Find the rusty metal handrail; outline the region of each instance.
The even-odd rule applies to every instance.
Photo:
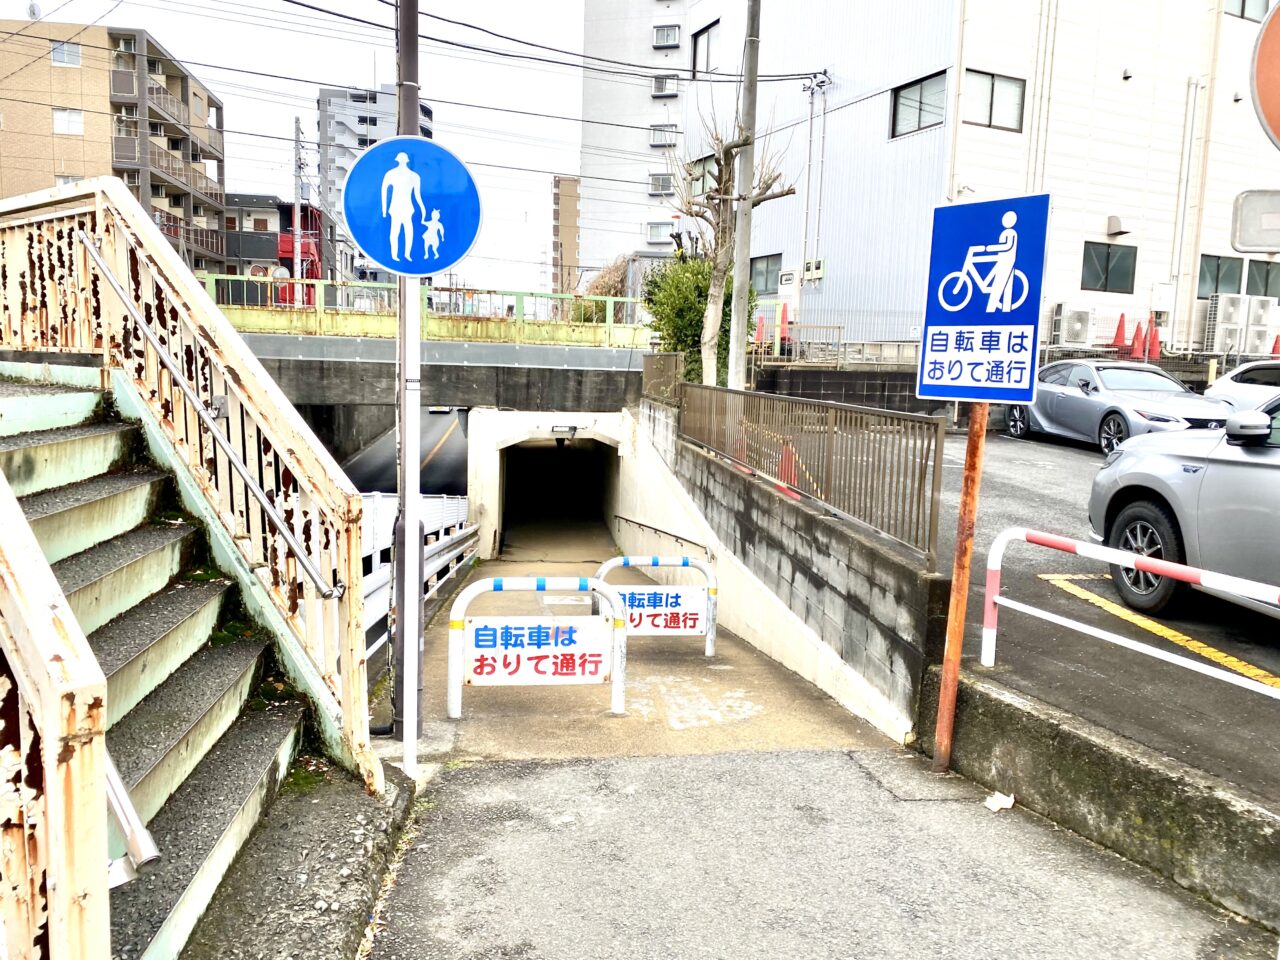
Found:
[[[98,269],[116,294],[127,311],[151,344],[158,358],[168,371],[171,378],[188,399],[196,415],[210,433],[213,441],[228,459],[229,463],[245,483],[248,490],[258,502],[271,525],[286,542],[302,568],[325,600],[340,597],[345,590],[345,585],[339,580],[331,586],[308,556],[304,548],[223,434],[207,407],[136,306],[130,301],[124,288],[104,260],[93,241],[82,229],[78,234],[78,238]]]
[[[936,570],[945,419],[926,415],[683,383],[679,428],[681,438],[713,451],[819,503],[837,515],[863,524],[924,555],[928,571]]]

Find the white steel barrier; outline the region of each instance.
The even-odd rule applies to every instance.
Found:
[[[447,677],[447,714],[450,719],[461,719],[467,608],[476,597],[489,592],[555,592],[592,593],[608,602],[612,624],[612,661],[609,679],[611,683],[611,712],[616,715],[625,714],[626,623],[624,606],[615,588],[597,578],[579,577],[501,577],[479,580],[465,587],[454,601],[450,610]]]
[[[705,633],[705,657],[713,657],[715,652],[717,603],[718,599],[718,584],[713,568],[704,560],[683,556],[679,557],[645,556],[625,556],[612,558],[601,565],[596,575],[597,579],[604,581],[608,573],[619,568],[684,568],[700,570],[706,580],[706,593],[705,630],[679,629],[659,631],[670,635],[699,635]],[[643,630],[630,623],[631,604],[628,597],[633,592],[630,588],[637,585],[614,585],[623,596],[630,632],[643,633]]]
[[[1230,576],[1025,528],[1010,528],[999,534],[989,550],[980,663],[989,668],[995,664],[998,607],[1002,606],[1058,625],[1275,699],[1280,700],[1280,690],[1244,676],[1170,653],[1159,648],[1000,596],[1003,554],[1011,542],[1020,541],[1156,575],[1261,602],[1280,605],[1280,587]]]

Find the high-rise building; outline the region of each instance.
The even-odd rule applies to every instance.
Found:
[[[31,21],[0,21],[0,76],[5,96],[0,102],[0,196],[11,196],[91,177],[115,174],[125,181],[195,271],[221,272],[225,264],[224,208],[225,176],[222,102],[144,30]]]
[[[671,222],[677,190],[677,159],[682,138],[682,96],[692,72],[695,38],[686,35],[686,0],[585,0],[584,50],[588,55],[636,65],[639,76],[623,76],[629,68],[601,63],[608,72],[583,70],[583,119],[582,134],[581,159],[581,262],[589,273],[623,255],[664,255],[673,249]],[[711,49],[705,41],[700,51],[705,60]]]
[[[321,88],[318,97],[319,187],[318,206],[337,222],[342,224],[342,187],[349,172],[363,150],[383,139],[397,135],[397,93],[395,85],[385,84],[378,90],[347,88]],[[338,256],[344,275],[374,281],[390,281],[392,277],[361,258],[345,236],[339,246],[342,251]],[[433,134],[433,110],[427,103],[419,103],[419,134],[430,139]]]
[[[553,183],[552,272],[552,291],[556,293],[572,293],[576,291],[582,275],[580,247],[580,195],[581,181],[577,178],[555,176]]]

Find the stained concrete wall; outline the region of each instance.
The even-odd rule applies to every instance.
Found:
[[[520,481],[518,476],[504,477],[503,451],[517,444],[533,440],[552,440],[566,435],[552,428],[576,427],[575,440],[593,440],[617,449],[623,447],[632,430],[629,416],[624,413],[547,413],[475,409],[470,412],[468,435],[468,480],[469,520],[479,526],[479,555],[481,559],[491,559],[498,555],[503,526],[504,484]],[[582,490],[582,496],[603,498],[603,490]]]
[[[724,626],[808,680],[900,742],[912,741],[924,668],[941,650],[949,581],[923,572],[922,565],[840,521],[831,519],[676,438],[674,410],[644,400],[620,457],[617,484],[607,493],[607,510],[618,545],[627,553],[649,554],[703,548],[714,562],[721,582],[720,621]]]

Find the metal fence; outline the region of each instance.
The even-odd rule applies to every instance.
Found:
[[[923,554],[930,572],[936,568],[945,418],[687,384],[682,385],[681,438],[708,448],[819,502],[838,515],[862,523]]]
[[[644,397],[672,406],[679,406],[679,386],[684,377],[684,354],[677,352],[669,353],[651,353],[643,356],[642,377],[642,392]]]

